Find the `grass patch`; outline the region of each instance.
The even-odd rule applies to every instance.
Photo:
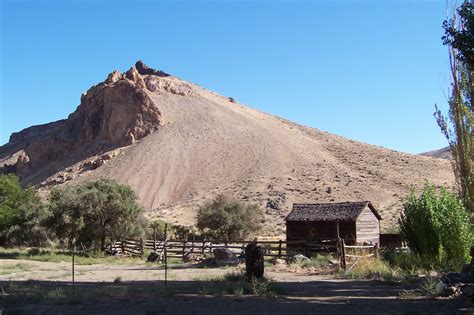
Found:
[[[6,275],[19,272],[25,272],[31,270],[31,266],[25,263],[18,263],[14,264],[10,264],[0,265],[0,275]]]
[[[359,261],[354,268],[349,271],[342,272],[344,276],[353,279],[370,279],[379,280],[394,281],[398,281],[406,279],[406,274],[401,269],[396,267],[392,267],[386,262],[380,259],[372,259],[364,259]]]
[[[36,261],[47,262],[70,262],[72,259],[72,252],[68,251],[50,249],[28,248],[0,248],[0,258],[7,259],[19,259]],[[100,251],[96,251],[91,253],[75,253],[75,264],[78,265],[107,264],[124,264],[132,262],[143,261],[139,258],[132,258],[116,256],[109,256]]]
[[[261,279],[254,279],[256,278],[249,279],[241,272],[232,271],[227,273],[221,278],[216,278],[205,282],[201,282],[198,290],[198,294],[203,295],[211,295],[216,296],[229,295],[233,295],[237,297],[241,297],[245,295],[250,296],[268,297],[267,298],[278,296],[279,292],[281,295],[281,290],[274,285],[271,281],[265,278]]]
[[[332,260],[336,259],[331,255],[327,255],[317,254],[317,255],[313,257],[308,261],[305,260],[293,263],[303,268],[311,268],[322,269],[327,267],[332,264],[331,263],[331,259]]]
[[[85,302],[103,300],[114,298],[154,297],[159,296],[166,297],[170,297],[175,294],[173,290],[166,288],[161,285],[152,284],[142,285],[135,285],[128,283],[99,283],[91,285],[84,285],[76,286],[74,293],[71,286],[67,285],[59,285],[47,282],[33,281],[20,282],[12,281],[0,284],[0,299],[2,303],[10,312],[20,311],[27,305],[44,303],[57,305],[78,304]]]

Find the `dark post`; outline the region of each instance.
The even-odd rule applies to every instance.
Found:
[[[346,262],[345,247],[345,243],[344,239],[341,239],[342,251],[341,250],[342,266],[345,271],[346,269]]]
[[[282,250],[282,241],[280,238],[279,242],[278,255],[279,258],[281,258]]]
[[[309,257],[309,224],[308,218],[306,218],[305,223],[305,242],[306,240],[305,247],[305,256]]]
[[[183,241],[183,249],[182,258],[184,262],[185,257],[186,243],[187,236]]]
[[[75,258],[76,244],[76,240],[77,239],[73,238],[73,243],[72,260],[72,286],[73,296],[75,296]]]
[[[144,258],[144,241],[141,237],[140,239],[140,249],[141,257]]]
[[[153,251],[156,252],[156,228],[157,227],[153,226]]]
[[[258,246],[256,241],[255,241],[248,244],[245,250],[245,254],[246,274],[247,278],[251,279],[252,278],[262,278],[264,274],[264,257],[262,247]]]
[[[167,287],[167,268],[168,270],[167,261],[167,255],[166,242],[165,240],[164,252],[164,256],[165,272],[165,287]]]

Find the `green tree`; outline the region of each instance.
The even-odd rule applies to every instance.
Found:
[[[216,199],[200,208],[197,217],[197,228],[203,232],[217,238],[231,240],[240,239],[258,231],[261,227],[263,212],[261,208],[257,205],[244,203],[222,195],[218,195]]]
[[[0,244],[12,246],[15,245],[29,245],[33,246],[38,245],[46,239],[45,234],[41,227],[41,222],[45,216],[45,209],[40,199],[34,190],[30,188],[22,189],[16,176],[10,174],[8,175],[0,175]]]
[[[166,236],[165,235],[166,222],[160,219],[155,219],[150,222],[150,227],[155,229],[156,237],[158,239],[162,239]],[[153,238],[153,235],[152,236]]]
[[[448,140],[453,156],[453,167],[460,196],[467,210],[474,214],[474,89],[474,5],[466,0],[455,12],[452,19],[444,21],[443,26],[446,34],[442,38],[444,44],[449,46],[451,81],[451,86],[448,117],[445,117],[437,107],[435,114],[438,124]]]
[[[129,237],[136,237],[142,235],[146,221],[143,215],[144,209],[138,204],[135,192],[129,187],[108,179],[101,179],[96,181],[77,186],[71,186],[53,189],[51,193],[50,203],[51,215],[47,221],[47,225],[50,229],[59,239],[68,240],[76,238],[78,242],[89,248],[99,248],[104,249],[107,240],[117,240]]]
[[[427,262],[457,266],[469,260],[469,251],[473,238],[470,228],[469,219],[461,201],[459,201],[455,195],[443,189],[441,189],[438,195],[434,186],[426,182],[423,192],[419,197],[412,191],[408,196],[404,204],[404,211],[399,221],[401,233],[403,238],[415,254],[425,257]]]

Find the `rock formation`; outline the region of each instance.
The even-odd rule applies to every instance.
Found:
[[[157,130],[163,123],[163,118],[158,106],[149,96],[144,79],[134,66],[124,74],[116,70],[109,74],[105,81],[91,88],[82,95],[80,104],[77,108],[67,119],[48,124],[28,128],[20,132],[12,134],[9,144],[22,143],[23,154],[17,159],[16,173],[22,177],[27,169],[32,167],[37,168],[45,164],[71,157],[92,155],[102,151],[117,147],[129,145]],[[136,63],[144,73],[160,73],[162,72],[149,68],[141,62]]]

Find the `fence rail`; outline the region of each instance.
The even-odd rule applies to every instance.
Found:
[[[185,259],[186,255],[191,254],[212,254],[214,249],[219,248],[224,248],[229,250],[238,256],[244,254],[246,245],[256,241],[248,241],[244,240],[234,241],[226,241],[206,240],[200,241],[190,240],[133,240],[129,239],[112,243],[108,248],[111,252],[115,252],[122,255],[145,258],[145,250],[161,253],[167,252],[167,257]],[[346,245],[343,239],[328,239],[316,241],[295,240],[287,241],[283,240],[267,241],[257,241],[257,244],[261,246],[265,257],[278,258],[284,258],[291,257],[298,252],[303,252],[308,256],[314,253],[329,252],[335,253],[340,259],[340,266],[345,269],[348,262],[352,264],[349,270],[353,268],[362,258],[374,257],[378,257],[378,245],[372,245],[357,246],[353,245]]]

